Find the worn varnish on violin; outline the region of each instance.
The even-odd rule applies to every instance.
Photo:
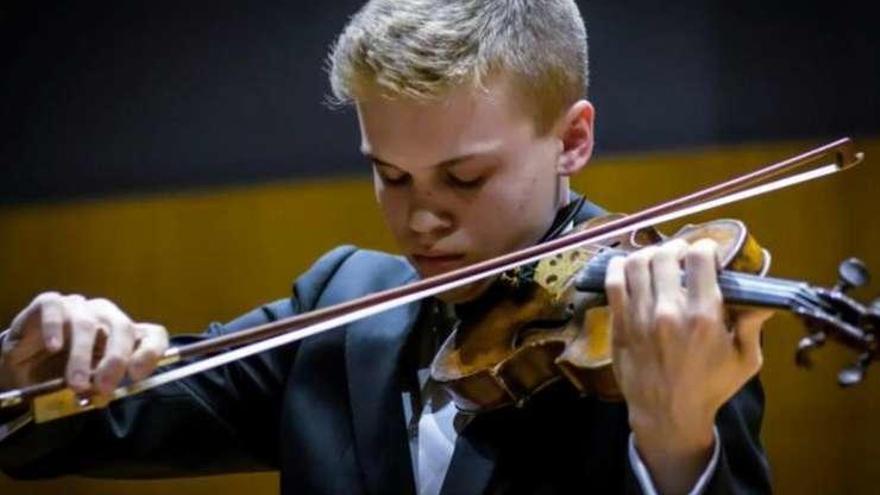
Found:
[[[480,300],[461,308],[459,322],[438,353],[431,366],[431,378],[447,387],[459,409],[470,412],[480,412],[514,404],[521,405],[531,396],[553,382],[565,379],[582,394],[593,393],[606,400],[622,399],[612,372],[612,326],[603,295],[605,265],[613,257],[667,240],[682,239],[689,243],[706,238],[716,241],[719,247],[721,267],[727,271],[764,275],[769,267],[770,256],[748,232],[744,224],[736,220],[718,220],[702,224],[686,226],[668,239],[651,227],[624,235],[598,246],[587,245],[543,260],[533,266],[519,268],[498,278]],[[577,226],[575,230],[583,230],[622,217],[618,214],[594,218]]]

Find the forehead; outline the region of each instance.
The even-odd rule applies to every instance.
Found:
[[[441,99],[427,102],[401,98],[391,99],[370,91],[356,102],[360,126],[362,151],[379,157],[385,161],[410,167],[425,167],[459,156],[492,151],[531,137],[534,130],[534,119],[528,115],[509,77],[498,77],[491,80],[481,89],[466,85],[455,87]]]

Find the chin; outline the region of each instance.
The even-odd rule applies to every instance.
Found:
[[[439,294],[435,297],[448,304],[462,304],[474,300],[484,293],[491,283],[491,280],[483,280]]]

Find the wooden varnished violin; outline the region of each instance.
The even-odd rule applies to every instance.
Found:
[[[858,260],[850,259],[841,264],[839,284],[830,290],[812,287],[800,281],[764,277],[770,265],[770,255],[749,233],[743,223],[737,220],[724,219],[684,227],[667,240],[651,227],[612,239],[603,246],[589,245],[544,259],[525,270],[520,268],[497,279],[482,300],[459,315],[461,319],[436,356],[431,367],[432,378],[447,387],[460,410],[476,413],[515,404],[520,405],[543,388],[559,380],[566,380],[582,394],[593,393],[605,400],[623,399],[612,372],[612,326],[605,304],[604,292],[605,270],[610,259],[661,241],[681,239],[689,243],[708,238],[718,243],[720,263],[719,285],[726,304],[789,310],[802,317],[812,333],[802,341],[797,357],[798,364],[809,365],[808,352],[832,336],[862,353],[857,362],[839,374],[840,385],[848,386],[860,382],[877,351],[876,329],[880,329],[880,298],[870,307],[865,307],[844,295],[846,290],[868,283],[868,271]],[[592,219],[577,227],[580,231],[621,216],[611,215]]]
[[[610,370],[610,328],[602,310],[605,267],[611,258],[663,239],[652,227],[658,224],[836,173],[863,161],[847,137],[802,154],[632,214],[603,216],[578,226],[569,233],[534,246],[399,287],[252,328],[166,350],[160,367],[187,360],[174,367],[162,368],[149,378],[117,388],[108,396],[84,396],[74,393],[61,378],[19,389],[0,392],[0,409],[29,406],[29,412],[10,424],[0,427],[0,439],[33,420],[43,422],[102,407],[107,403],[333,329],[392,308],[408,304],[478,281],[496,276],[484,310],[462,317],[462,323],[439,352],[433,367],[434,379],[446,384],[460,409],[477,412],[522,402],[552,381],[566,379],[582,392],[594,392],[607,399],[618,395]],[[844,386],[859,382],[876,355],[880,313],[880,304],[864,305],[845,296],[846,290],[867,281],[867,271],[856,260],[843,263],[840,283],[832,289],[816,288],[801,282],[761,277],[768,264],[768,256],[738,221],[722,220],[685,228],[673,236],[691,240],[708,237],[718,240],[725,261],[718,280],[726,302],[788,309],[806,320],[810,334],[799,344],[798,363],[808,364],[808,351],[831,338],[861,353],[857,362],[838,376]]]

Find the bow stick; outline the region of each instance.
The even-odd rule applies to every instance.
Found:
[[[166,366],[182,360],[207,355],[211,356],[154,375],[138,382],[118,387],[107,396],[79,396],[66,386],[64,379],[59,378],[31,386],[0,393],[0,410],[31,401],[31,411],[0,428],[0,441],[34,419],[39,423],[106,406],[109,402],[140,393],[165,384],[327,331],[363,318],[493,276],[552,255],[588,244],[601,242],[617,236],[833,174],[856,165],[863,160],[863,153],[855,151],[850,138],[843,138],[785,160],[598,226],[439,275],[328,307],[316,310],[230,334],[166,350],[159,366]],[[813,168],[793,174],[794,169]]]

